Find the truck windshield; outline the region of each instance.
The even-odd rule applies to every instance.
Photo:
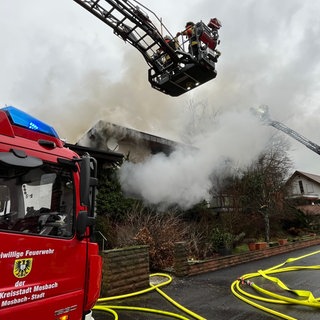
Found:
[[[73,236],[74,214],[74,191],[72,173],[68,168],[61,166],[45,163],[39,167],[35,168],[19,167],[20,166],[13,167],[0,163],[0,230],[5,230],[11,232],[27,233],[53,237],[62,237],[67,238]]]

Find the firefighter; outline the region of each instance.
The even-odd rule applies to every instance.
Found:
[[[168,35],[167,34],[164,38],[166,43],[174,50],[177,50],[179,46],[178,41],[176,37],[174,38],[172,38]]]
[[[215,18],[213,18],[209,21],[208,26],[210,29],[211,27],[214,43],[214,45],[212,49],[215,51],[216,55],[216,60],[221,54],[221,53],[218,49],[217,51],[216,47],[219,43],[220,44],[219,36],[218,31],[221,27],[222,25],[219,19]]]
[[[158,59],[158,63],[159,62],[159,58],[161,58],[162,64],[165,66],[169,65],[171,62],[171,58],[169,54],[164,52],[166,52],[166,50],[164,47],[160,47],[156,52],[155,56],[154,54],[154,59]],[[177,38],[172,38],[168,35],[167,35],[163,38],[167,44],[174,50],[176,50],[179,48],[179,44]]]
[[[165,42],[172,48],[174,49],[172,43],[173,45],[173,39],[171,39],[171,37],[167,35],[164,38]],[[165,66],[169,64],[170,64],[171,60],[170,56],[169,54],[165,54],[164,57],[164,61],[163,61]]]
[[[185,26],[185,30],[177,33],[177,36],[181,35],[185,35],[189,40],[189,53],[195,57],[199,56],[198,55],[199,49],[199,41],[197,37],[195,24],[191,21],[188,21]]]

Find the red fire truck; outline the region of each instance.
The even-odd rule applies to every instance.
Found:
[[[91,310],[99,296],[100,290],[102,263],[97,244],[92,241],[92,226],[94,219],[94,203],[96,179],[96,161],[88,155],[80,156],[66,147],[53,128],[46,124],[14,107],[6,107],[0,110],[0,280],[0,319],[9,320],[38,320],[86,320],[93,319]]]

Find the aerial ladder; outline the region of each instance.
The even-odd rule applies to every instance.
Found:
[[[195,55],[190,52],[189,39],[188,40],[182,31],[180,36],[173,36],[165,26],[160,18],[153,12],[135,0],[73,0],[106,24],[111,27],[116,35],[133,46],[140,51],[149,67],[148,72],[148,80],[153,88],[171,96],[178,96],[210,80],[215,78],[217,74],[215,66],[220,53],[215,47],[220,43],[218,32],[221,26],[220,21],[215,18],[211,19],[207,25],[201,21],[195,24],[194,29],[194,35],[198,44],[197,54]],[[149,18],[151,14],[160,26],[158,29],[153,21]],[[166,35],[162,36],[164,30]]]
[[[273,127],[285,133],[296,140],[301,143],[314,152],[320,155],[320,146],[301,135],[280,122],[273,120],[270,119],[269,110],[268,111],[268,106],[264,105],[261,106],[253,110],[256,115],[259,116],[260,120],[264,123]]]

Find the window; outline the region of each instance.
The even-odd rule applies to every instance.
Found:
[[[307,191],[310,195],[310,193],[314,193],[314,185],[312,183],[308,183],[310,184],[307,184]]]
[[[74,191],[72,175],[71,171],[65,167],[46,163],[39,167],[35,168],[8,166],[0,162],[0,229],[12,232],[18,232],[48,236],[54,236],[67,238],[73,236],[74,204]]]
[[[303,194],[304,194],[304,188],[302,180],[300,180],[298,181],[300,193]]]

